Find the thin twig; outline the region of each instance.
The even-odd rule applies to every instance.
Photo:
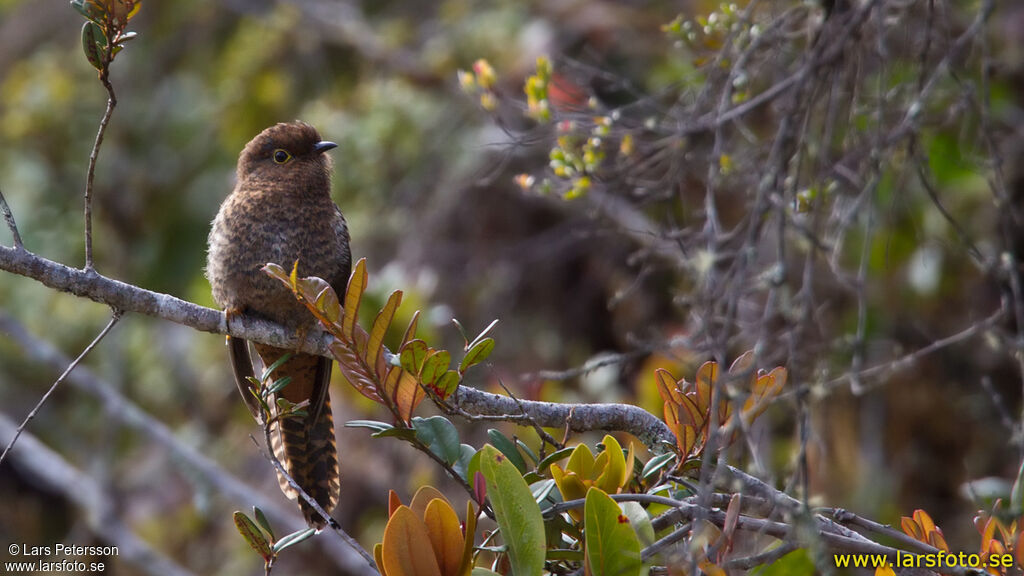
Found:
[[[873,378],[888,374],[896,373],[908,368],[926,356],[958,343],[965,341],[993,327],[1005,318],[1007,312],[1005,305],[989,316],[952,335],[936,340],[924,347],[886,363],[875,365],[864,369],[855,374],[850,372],[823,383],[824,390],[830,390],[855,378]],[[781,394],[779,398],[792,396],[800,391],[789,391]],[[869,386],[865,385],[864,390],[870,390],[879,384]]]
[[[275,499],[241,481],[214,461],[201,453],[190,443],[183,442],[167,425],[125,397],[110,383],[99,378],[85,366],[80,366],[67,377],[67,383],[99,401],[106,412],[119,423],[136,432],[162,450],[166,450],[175,463],[182,464],[202,478],[237,506],[253,505],[262,509],[270,519],[285,526],[290,531],[300,530],[305,523],[294,508],[282,505]],[[63,369],[72,361],[49,343],[29,333],[22,324],[0,311],[0,332],[20,348],[26,359],[59,371]],[[319,543],[324,554],[346,573],[357,574],[369,574],[363,559],[335,539],[321,539]],[[16,458],[19,450],[24,449],[24,438],[12,452],[12,458]]]
[[[527,382],[539,380],[547,380],[564,381],[573,379],[590,373],[604,367],[620,364],[645,356],[651,352],[651,348],[646,348],[620,353],[604,355],[592,358],[579,366],[560,371],[552,370],[543,370],[535,372],[522,374],[519,378],[520,382]]]
[[[316,512],[326,519],[328,524],[339,537],[365,560],[369,566],[379,573],[374,558],[353,538],[345,532],[329,513],[324,510],[317,502],[302,489],[289,473],[271,449],[271,426],[269,422],[263,425],[266,450],[261,449],[261,453],[271,462],[277,471],[306,503],[310,505]],[[254,444],[259,445],[253,437]]]
[[[108,42],[104,64],[99,76],[100,80],[108,94],[106,109],[100,123],[94,144],[90,154],[84,198],[85,253],[85,264],[84,271],[89,272],[94,270],[92,238],[92,204],[95,169],[99,153],[107,127],[117,102],[116,96],[112,85],[109,80],[109,66],[111,58],[110,53],[114,46],[114,42]]]
[[[2,464],[8,453],[13,447],[21,434],[29,423],[50,397],[71,372],[96,346],[105,337],[121,318],[122,312],[115,309],[110,320],[104,328],[56,380],[18,427],[13,437],[0,455],[0,464]]]
[[[63,457],[28,431],[21,436],[21,440],[11,452],[10,462],[37,487],[41,486],[49,492],[62,495],[66,500],[81,509],[83,517],[95,536],[104,543],[117,547],[118,560],[135,566],[140,574],[148,574],[154,576],[194,576],[193,572],[180,565],[149,544],[119,518],[116,513],[118,508],[106,492],[106,488],[93,477],[76,468]],[[13,421],[0,413],[0,442],[21,433]]]
[[[22,250],[24,247],[12,212],[1,190],[0,191],[0,213],[2,213],[8,227],[12,234],[13,240],[13,245],[15,250]]]

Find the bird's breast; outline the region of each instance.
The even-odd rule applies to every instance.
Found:
[[[312,319],[286,287],[262,272],[261,268],[272,261],[290,270],[297,260],[300,276],[336,277],[347,255],[339,254],[340,246],[336,231],[337,227],[331,220],[338,212],[328,198],[326,207],[314,202],[288,202],[258,195],[239,195],[236,191],[222,206],[211,231],[208,274],[217,304],[225,308],[236,308],[287,325],[299,325]]]

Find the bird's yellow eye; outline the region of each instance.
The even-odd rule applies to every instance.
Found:
[[[292,157],[290,153],[283,149],[276,149],[273,154],[273,158],[275,162],[279,164],[283,164],[289,161]]]

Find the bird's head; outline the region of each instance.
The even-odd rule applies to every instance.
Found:
[[[330,158],[323,153],[336,147],[335,143],[322,140],[317,130],[306,122],[296,121],[288,123],[279,123],[266,129],[250,141],[240,154],[237,170],[239,180],[299,181],[303,183],[322,178],[329,182],[331,163]]]

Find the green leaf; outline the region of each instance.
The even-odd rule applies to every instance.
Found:
[[[83,49],[87,59],[92,66],[98,70],[102,70],[103,66],[102,58],[103,60],[102,52],[107,43],[107,38],[101,27],[94,22],[90,21],[84,24],[82,30],[82,39]]]
[[[353,420],[345,423],[344,427],[360,428],[364,428],[372,430],[376,432],[381,432],[393,429],[393,425],[384,422],[368,420]]]
[[[432,385],[440,378],[441,378],[448,369],[450,364],[450,354],[444,349],[428,355],[425,361],[420,375],[422,383],[428,386]]]
[[[469,482],[468,469],[471,461],[478,451],[475,448],[467,444],[460,444],[460,454],[458,460],[452,464],[453,470],[465,481]]]
[[[263,371],[259,379],[260,383],[266,382],[272,373],[278,369],[282,365],[290,359],[294,355],[290,352],[284,354]]]
[[[557,462],[571,455],[574,450],[573,447],[566,447],[555,452],[549,455],[540,461],[537,466],[538,473],[547,473],[547,471],[553,463]]]
[[[474,567],[471,573],[471,576],[502,576],[495,572],[485,568],[479,567]]]
[[[84,17],[88,20],[92,20],[95,18],[93,16],[86,7],[83,0],[71,0],[70,5]]]
[[[581,550],[565,549],[549,549],[547,552],[547,561],[558,561],[583,562],[584,552]]]
[[[462,360],[458,369],[460,374],[465,373],[471,367],[487,359],[495,347],[495,341],[491,338],[485,338],[474,345],[470,348]]]
[[[269,542],[264,534],[249,517],[240,511],[236,511],[233,515],[234,522],[238,531],[246,542],[262,557],[265,562],[270,560],[273,555]]]
[[[445,399],[455,392],[459,384],[459,374],[453,370],[447,370],[434,385],[441,398]]]
[[[276,554],[288,547],[299,543],[314,535],[316,532],[316,528],[308,528],[290,534],[285,536],[274,544],[273,549]]]
[[[400,360],[402,368],[414,375],[419,375],[428,352],[428,345],[422,340],[416,339],[408,342],[403,346],[400,352]]]
[[[487,433],[491,444],[505,455],[519,471],[521,475],[526,473],[527,469],[526,463],[516,446],[513,442],[500,431],[496,429],[489,429]]]
[[[476,479],[476,475],[480,472],[480,463],[482,455],[482,451],[477,451],[470,459],[466,469],[466,480],[472,485]]]
[[[530,458],[532,463],[535,464],[537,463],[539,459],[532,449],[519,439],[517,438],[515,441],[517,445],[521,452]]]
[[[642,505],[637,502],[620,502],[619,505],[632,524],[643,547],[648,546],[655,542],[656,536],[650,517]]]
[[[258,506],[253,506],[254,516],[256,521],[259,525],[269,536],[271,541],[276,540],[274,533],[268,520],[262,510]]]
[[[531,485],[531,491],[535,501],[539,504],[549,497],[556,486],[554,479],[545,479]]]
[[[530,471],[523,475],[524,480],[530,485],[545,480],[543,476],[539,474],[535,471]]]
[[[290,376],[286,376],[275,381],[267,388],[267,395],[275,394],[279,392],[291,383],[292,379]]]
[[[480,451],[480,470],[485,478],[487,493],[501,531],[502,537],[508,547],[508,553],[512,574],[521,575],[541,574],[543,568],[546,548],[544,526],[540,509],[519,470],[497,448],[486,444]]]
[[[427,418],[416,417],[411,420],[416,431],[416,437],[436,455],[450,465],[458,461],[462,453],[458,432],[452,423],[442,416],[434,416]]]
[[[469,346],[469,340],[464,328],[460,322],[456,319],[452,318],[452,322],[456,327],[460,334],[464,338],[465,347],[468,348]]]
[[[396,427],[391,429],[371,434],[371,438],[380,438],[393,437],[412,442],[416,440],[416,433],[414,429],[402,427],[403,428]]]
[[[674,461],[676,454],[669,452],[651,458],[644,466],[640,477],[645,481],[652,477],[657,475],[663,468]]]
[[[586,556],[593,576],[638,576],[645,573],[640,554],[641,548],[640,543],[629,519],[611,497],[596,487],[591,487],[587,493],[584,509]]]

